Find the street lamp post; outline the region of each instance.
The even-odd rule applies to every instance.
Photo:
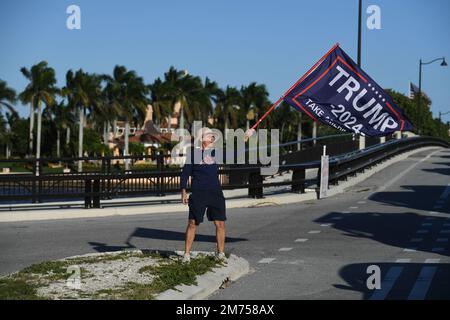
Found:
[[[418,95],[417,112],[417,132],[420,136],[421,132],[421,101],[422,95],[421,91],[422,79],[422,67],[423,65],[427,65],[433,63],[437,61],[441,61],[442,60],[441,66],[448,66],[444,57],[440,58],[437,58],[431,61],[423,63],[421,58],[419,61],[419,91]]]
[[[358,42],[357,49],[358,47],[357,58],[357,64],[360,68],[361,66],[361,53],[362,27],[362,0],[359,0],[358,13]]]
[[[357,55],[357,64],[360,68],[361,66],[361,60],[362,40],[362,0],[358,0],[358,26]],[[365,136],[359,135],[359,149],[364,149],[365,147]]]

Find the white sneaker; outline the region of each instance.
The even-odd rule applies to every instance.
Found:
[[[224,252],[220,252],[216,254],[216,259],[220,260],[222,261],[226,259],[226,256]]]
[[[190,261],[190,254],[184,254],[182,260],[183,263],[189,263]]]

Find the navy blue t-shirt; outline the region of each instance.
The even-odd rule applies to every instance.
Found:
[[[192,176],[191,187],[192,190],[216,190],[221,189],[220,182],[218,176],[218,166],[215,159],[215,149],[212,148],[208,149],[204,149],[197,147],[187,149],[187,158],[182,170],[180,182],[180,188],[183,189],[187,188],[188,177]]]

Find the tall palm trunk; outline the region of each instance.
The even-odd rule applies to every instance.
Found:
[[[80,159],[83,155],[83,138],[84,118],[84,107],[80,107],[79,114],[79,137],[78,156]],[[82,160],[79,160],[78,163],[78,172],[82,172]]]
[[[42,101],[38,100],[37,117],[37,129],[36,154],[36,158],[39,159],[40,159],[41,155],[41,137],[42,121],[42,117],[41,102]]]
[[[70,128],[71,127],[67,126],[66,133],[66,145],[69,145],[70,141],[70,135],[71,133]]]
[[[225,119],[224,132],[225,137],[227,133],[229,120],[228,119],[228,114]]]
[[[108,134],[107,136],[108,127],[109,127],[106,121],[104,121],[103,126],[103,141],[105,146],[109,145],[108,144]]]
[[[129,154],[129,125],[128,118],[126,118],[125,127],[125,138],[124,136],[125,145],[124,156],[128,156]],[[129,159],[125,159],[125,170],[129,170]]]
[[[297,141],[301,141],[302,137],[302,116],[300,113],[300,119],[298,124],[297,133]],[[298,151],[302,150],[301,149],[301,142],[299,142],[297,146],[298,147]]]
[[[56,151],[57,153],[57,158],[60,158],[60,129],[57,129],[57,147],[56,145],[57,149]]]
[[[181,106],[180,109],[180,120],[179,127],[182,129],[184,129],[184,124],[185,120],[183,106]]]
[[[105,141],[105,145],[108,146],[109,146],[109,135],[110,125],[110,121],[107,121],[106,124]]]
[[[39,99],[37,103],[38,105],[37,113],[38,111],[37,118],[37,132],[36,151],[36,159],[40,160],[41,156],[41,135],[42,121],[41,102]],[[40,174],[39,169],[40,166],[38,165],[36,169],[37,176],[38,175]]]
[[[317,138],[317,123],[314,121],[313,123],[312,136],[313,139]],[[313,144],[315,147],[316,143],[316,140],[313,140]]]
[[[33,152],[34,142],[33,144],[34,136],[33,132],[34,128],[34,105],[34,100],[35,99],[31,98],[30,109],[30,116],[29,135],[29,155],[32,156]]]

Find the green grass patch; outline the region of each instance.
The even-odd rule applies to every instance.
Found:
[[[10,172],[32,172],[32,166],[30,165],[24,165],[23,163],[13,162],[0,162],[0,171],[2,171],[4,167],[5,168],[10,168]]]
[[[66,261],[70,263],[71,265],[76,264],[91,264],[95,263],[113,261],[120,260],[124,261],[130,257],[145,258],[151,257],[157,259],[162,259],[161,255],[157,253],[151,252],[143,252],[143,253],[131,251],[125,251],[120,253],[114,254],[108,254],[100,256],[94,256],[82,257],[67,259]]]
[[[216,267],[224,265],[213,256],[199,256],[199,257],[192,259],[190,263],[183,263],[180,261],[174,261],[168,264],[163,264],[155,266],[147,266],[140,269],[139,273],[151,272],[155,277],[155,278],[151,285],[147,287],[144,291],[134,284],[132,284],[137,293],[143,294],[149,290],[155,294],[171,289],[175,289],[175,287],[182,284],[189,285],[197,285],[196,278],[198,276],[206,273]],[[135,297],[129,297],[133,299]]]
[[[153,276],[152,282],[148,284],[129,282],[123,286],[104,290],[99,290],[90,295],[83,292],[78,292],[78,298],[105,299],[119,299],[142,300],[153,299],[157,294],[182,284],[189,285],[197,285],[196,277],[205,273],[216,267],[223,266],[225,262],[219,261],[213,256],[201,255],[191,259],[191,263],[184,263],[177,259],[172,259],[166,254],[161,254],[157,252],[146,252],[142,253],[126,251],[116,254],[110,254],[99,256],[81,257],[58,261],[47,261],[31,265],[18,272],[6,277],[0,278],[0,300],[11,299],[18,300],[23,299],[27,300],[46,299],[37,295],[38,288],[49,285],[51,283],[68,279],[72,275],[66,271],[69,266],[125,260],[133,257],[144,258],[152,257],[157,260],[156,264],[142,267],[138,272],[142,274],[149,273]],[[81,276],[85,279],[91,276],[86,269],[81,268]]]
[[[30,279],[22,277],[6,277],[4,278],[0,278],[0,300],[39,300],[44,299],[37,295],[37,291],[38,285]]]
[[[177,260],[164,263],[157,265],[152,265],[143,267],[137,272],[142,273],[150,273],[155,277],[151,284],[143,284],[131,282],[127,283],[124,287],[112,290],[97,291],[98,297],[106,296],[110,299],[145,300],[150,300],[160,293],[170,289],[175,289],[176,286],[184,284],[187,285],[197,285],[196,277],[206,273],[217,267],[221,266],[225,263],[217,260],[212,256],[207,256],[201,255],[192,259],[190,263],[183,263]]]
[[[41,263],[35,264],[25,268],[19,274],[39,275],[48,276],[52,280],[64,279],[69,276],[66,272],[69,265],[66,261],[46,261]]]

